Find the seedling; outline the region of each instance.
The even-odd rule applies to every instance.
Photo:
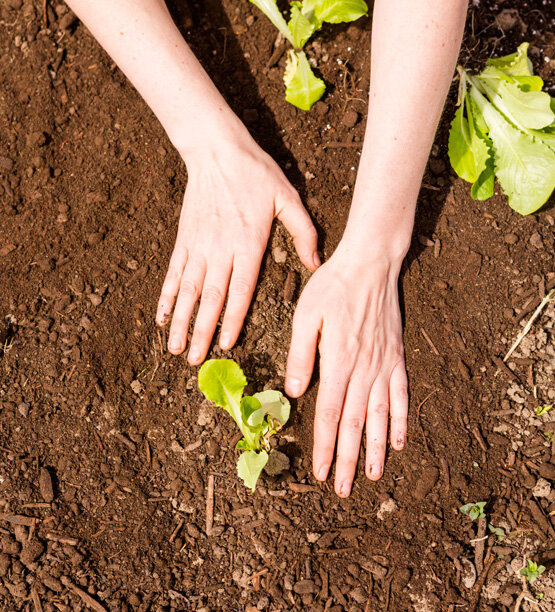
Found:
[[[506,537],[506,534],[504,529],[499,527],[494,527],[493,525],[489,524],[488,523],[488,528],[491,533],[496,536],[497,539],[500,543],[503,542]]]
[[[286,100],[295,106],[306,111],[310,110],[313,104],[321,98],[325,91],[325,85],[323,81],[315,76],[305,52],[302,50],[312,35],[326,23],[334,24],[353,21],[368,13],[368,6],[364,0],[312,0],[292,1],[290,7],[290,19],[287,23],[278,7],[275,0],[249,0],[263,12],[294,49],[289,49],[284,75],[284,81],[286,88]]]
[[[544,84],[541,78],[533,74],[532,64],[527,56],[528,43],[522,43],[515,53],[496,59],[489,59],[485,69],[478,75],[471,75],[460,66],[459,106],[451,125],[449,137],[449,156],[452,167],[459,176],[472,184],[471,195],[475,200],[486,200],[494,194],[494,179],[497,179],[512,208],[523,215],[531,214],[544,205],[555,188],[555,99],[542,90]]]
[[[487,502],[483,502],[469,503],[461,506],[459,510],[473,521],[481,518],[485,518],[484,510]]]
[[[270,437],[281,429],[289,419],[290,411],[290,404],[280,391],[268,390],[249,396],[243,396],[243,391],[247,384],[247,380],[239,365],[232,360],[222,359],[213,359],[205,362],[200,369],[198,379],[199,387],[205,397],[228,412],[234,420],[244,436],[235,447],[243,451],[238,460],[237,465],[238,474],[246,486],[254,492],[259,477],[268,460],[270,447],[269,442]]]
[[[524,576],[529,583],[531,584],[537,579],[540,574],[544,572],[546,568],[542,565],[539,565],[531,560],[527,559],[526,562],[526,566],[520,570],[520,575]]]
[[[549,405],[541,405],[536,407],[535,412],[537,416],[541,416],[548,413],[553,407],[555,405],[553,404]]]

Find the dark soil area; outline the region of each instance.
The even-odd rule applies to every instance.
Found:
[[[339,500],[330,484],[318,484],[311,475],[312,422],[317,381],[294,407],[292,420],[279,437],[280,449],[291,457],[291,469],[278,478],[264,477],[253,496],[236,477],[235,429],[227,415],[204,402],[196,384],[197,369],[165,351],[166,335],[153,324],[156,302],[173,244],[187,172],[151,112],[85,28],[57,0],[1,0],[0,17],[0,610],[83,610],[315,610],[495,610],[536,609],[520,596],[524,587],[518,572],[528,557],[548,567],[525,596],[542,592],[541,609],[555,610],[555,445],[555,410],[537,417],[535,407],[555,402],[555,305],[547,305],[521,348],[503,365],[502,358],[542,298],[555,286],[553,203],[526,219],[510,210],[501,194],[484,203],[471,201],[468,187],[450,172],[446,150],[448,126],[457,93],[454,84],[421,191],[413,243],[402,274],[406,356],[411,388],[408,445],[402,453],[389,453],[383,480],[371,484],[360,470],[350,498]],[[262,147],[274,156],[300,192],[318,226],[324,257],[331,255],[345,224],[362,141],[369,79],[370,17],[351,25],[325,28],[309,47],[329,90],[309,114],[285,104],[281,77],[285,58],[274,54],[275,30],[247,0],[181,0],[171,3],[176,20],[205,67]],[[275,228],[243,335],[232,353],[256,388],[282,388],[293,309],[306,277],[282,228]],[[460,62],[478,68],[489,55],[510,53],[526,39],[536,71],[555,92],[554,16],[548,2],[515,2],[472,2]],[[461,504],[486,500],[487,521],[508,534],[503,543],[458,511]]]

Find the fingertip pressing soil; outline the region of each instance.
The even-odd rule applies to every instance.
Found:
[[[446,151],[448,125],[457,95],[453,86],[422,185],[412,246],[404,265],[401,284],[411,402],[407,450],[388,453],[384,477],[375,484],[365,479],[361,465],[350,498],[338,499],[330,482],[319,484],[311,474],[312,423],[317,380],[294,407],[293,417],[277,443],[291,459],[290,469],[280,477],[265,476],[252,496],[235,475],[235,428],[227,415],[205,402],[197,388],[196,369],[167,353],[165,332],[154,325],[155,306],[173,244],[186,178],[185,168],[151,112],[96,42],[62,3],[10,0],[0,6],[0,386],[0,609],[5,610],[298,610],[495,610],[534,609],[523,597],[542,593],[544,610],[554,606],[555,409],[538,416],[536,408],[554,403],[555,310],[549,303],[507,363],[502,359],[543,297],[555,286],[553,259],[555,224],[553,202],[526,219],[511,211],[499,191],[485,203],[471,201],[468,186],[450,172]],[[262,147],[276,159],[300,193],[318,227],[323,255],[328,258],[340,239],[346,219],[364,133],[369,72],[371,19],[324,29],[307,48],[328,88],[325,98],[308,114],[284,103],[282,75],[285,58],[275,46],[275,29],[256,8],[244,0],[170,2],[174,18],[211,76]],[[243,335],[231,355],[241,364],[254,388],[282,388],[294,304],[307,278],[283,229],[275,228]],[[488,56],[511,53],[521,41],[529,41],[531,60],[553,96],[555,46],[553,12],[546,2],[472,3],[460,63],[478,70]],[[486,500],[487,523],[504,530],[506,539],[487,533],[484,548],[475,542],[487,524],[471,521],[458,510],[462,504]],[[528,590],[519,573],[528,557],[548,568]],[[208,501],[214,504],[210,530],[206,531]],[[215,478],[213,500],[208,499],[210,474]]]

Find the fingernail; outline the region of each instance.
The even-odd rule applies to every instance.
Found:
[[[174,351],[180,351],[182,346],[180,339],[176,337],[173,337],[169,339],[168,346],[169,350]]]
[[[221,334],[220,340],[220,344],[221,348],[226,349],[230,347],[231,339],[231,335],[229,332],[225,332]]]
[[[295,378],[288,378],[287,381],[287,385],[286,385],[291,395],[295,396],[299,394],[301,390],[301,381]]]
[[[370,470],[370,474],[372,478],[377,478],[381,477],[382,473],[382,469],[383,469],[381,464],[375,464],[373,465],[372,465]]]
[[[339,492],[340,496],[345,496],[345,497],[349,495],[351,490],[351,484],[348,482],[344,482],[340,484],[339,488]]]
[[[399,436],[397,439],[397,445],[400,449],[401,448],[404,446],[405,438],[404,440],[404,435],[399,435]]]
[[[322,481],[326,479],[328,473],[329,467],[329,465],[324,465],[319,470],[317,478]]]
[[[191,347],[191,348],[188,355],[189,361],[194,362],[198,361],[200,358],[200,350],[196,347]]]
[[[314,252],[313,259],[314,264],[317,268],[318,267],[321,265],[321,261],[319,256],[317,252]]]

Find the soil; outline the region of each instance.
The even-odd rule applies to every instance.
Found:
[[[318,484],[311,475],[311,435],[317,379],[294,407],[293,420],[279,437],[279,447],[291,460],[290,469],[279,477],[265,476],[252,496],[235,476],[235,431],[227,415],[210,407],[196,388],[196,369],[165,351],[166,334],[155,327],[153,314],[173,243],[186,177],[185,168],[157,121],[115,65],[62,3],[34,0],[4,0],[0,6],[0,341],[0,610],[270,610],[482,610],[537,609],[525,599],[542,592],[541,609],[554,609],[555,519],[555,409],[537,417],[536,406],[554,403],[554,306],[548,304],[517,351],[505,363],[501,360],[542,298],[555,286],[553,201],[526,219],[511,211],[500,192],[485,203],[471,201],[468,187],[449,170],[446,149],[448,125],[457,95],[453,85],[422,186],[412,247],[401,274],[406,354],[411,387],[410,423],[407,450],[389,454],[383,479],[374,485],[359,472],[350,498],[338,499],[329,483]],[[261,145],[276,158],[300,192],[318,226],[324,258],[332,254],[344,227],[362,141],[369,75],[370,17],[351,25],[325,27],[308,49],[329,89],[310,114],[284,103],[281,78],[285,58],[274,55],[275,30],[247,0],[172,2],[173,16],[206,68]],[[241,342],[232,353],[256,388],[282,388],[293,307],[306,278],[284,231],[276,226]],[[460,62],[478,69],[489,55],[510,53],[525,39],[536,70],[555,92],[554,14],[546,2],[472,2]],[[505,530],[506,539],[488,535],[484,519],[473,522],[458,510],[463,503],[486,501],[487,522]],[[518,572],[527,557],[548,568],[528,590]],[[207,527],[207,507],[213,502],[212,525]]]

